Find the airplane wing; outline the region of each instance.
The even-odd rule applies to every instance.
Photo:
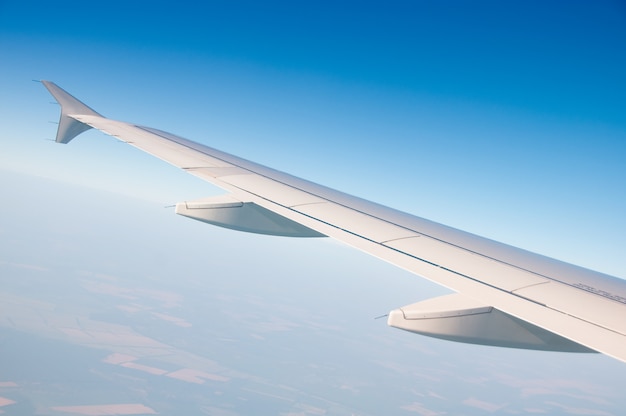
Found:
[[[386,207],[331,189],[159,130],[105,118],[50,81],[41,81],[61,105],[61,116],[56,141],[65,144],[87,129],[94,128],[155,156],[227,191],[226,195],[178,203],[175,213],[204,222],[241,231],[293,237],[331,237],[453,290],[456,293],[401,307],[388,313],[389,326],[433,337],[468,343],[553,351],[600,352],[626,362],[626,281],[494,241]]]

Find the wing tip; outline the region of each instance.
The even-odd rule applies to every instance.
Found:
[[[55,142],[59,143],[66,144],[83,132],[91,128],[91,126],[85,124],[72,117],[72,115],[90,115],[101,116],[101,115],[51,81],[45,80],[39,80],[61,106],[61,114]]]

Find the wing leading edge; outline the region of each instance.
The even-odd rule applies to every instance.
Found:
[[[56,141],[65,144],[88,128],[95,128],[228,191],[229,195],[176,204],[176,213],[205,222],[242,231],[296,237],[332,237],[453,290],[458,293],[409,305],[390,312],[387,324],[409,331],[453,341],[508,347],[577,352],[600,352],[626,362],[626,281],[503,244],[395,210],[319,185],[162,131],[105,118],[51,82],[41,81],[61,105],[61,119]]]

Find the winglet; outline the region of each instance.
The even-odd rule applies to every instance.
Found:
[[[91,128],[91,126],[85,124],[71,117],[73,115],[92,115],[101,116],[98,113],[80,101],[52,82],[41,80],[42,83],[61,106],[61,114],[56,138],[55,142],[66,144],[81,133]]]

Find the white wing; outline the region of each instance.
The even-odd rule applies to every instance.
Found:
[[[228,195],[176,204],[176,213],[205,222],[243,231],[297,237],[314,237],[329,236],[449,288],[457,293],[409,305],[390,312],[388,320],[389,325],[417,333],[456,341],[499,346],[561,351],[600,352],[626,362],[626,281],[542,256],[439,224],[351,196],[159,130],[108,119],[100,115],[51,82],[41,81],[62,106],[62,112],[56,142],[67,143],[82,132],[92,127],[181,168],[228,191]]]

